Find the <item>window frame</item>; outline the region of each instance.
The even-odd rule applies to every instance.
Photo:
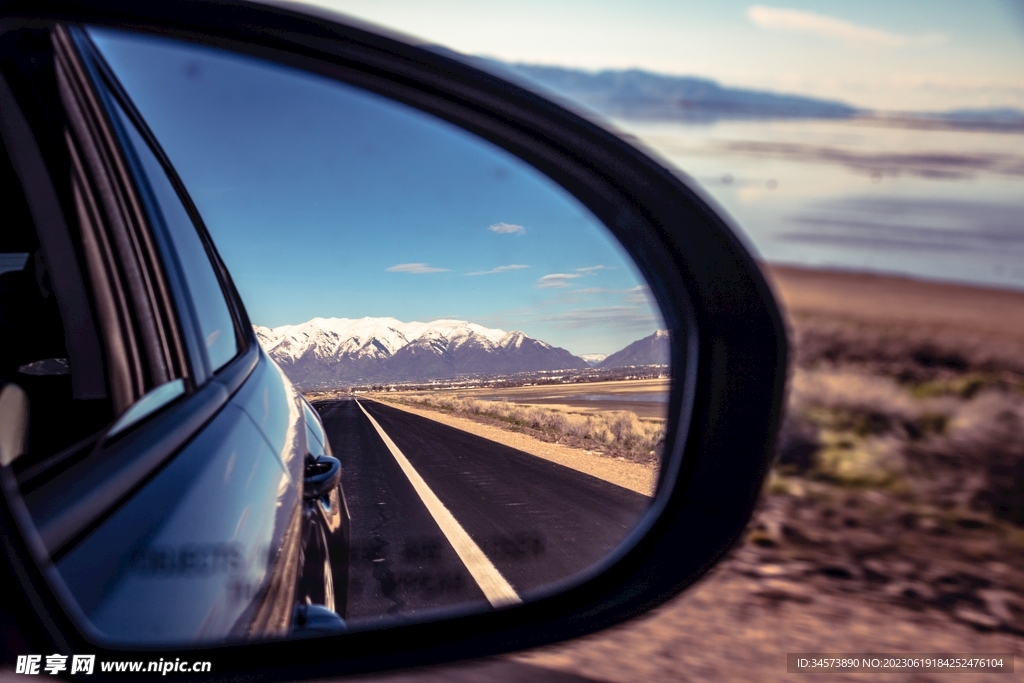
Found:
[[[121,151],[132,172],[136,193],[145,207],[149,230],[157,242],[164,269],[171,286],[172,297],[191,367],[191,389],[201,386],[234,362],[254,343],[248,317],[231,279],[200,215],[185,187],[156,138],[112,71],[81,27],[66,25],[65,29],[73,42],[103,105],[108,123],[116,133]],[[214,372],[203,338],[193,297],[167,226],[161,225],[160,209],[148,178],[114,107],[119,107],[156,158],[190,219],[212,267],[233,324],[236,343],[235,355]]]
[[[42,199],[60,218],[59,243],[64,250],[74,255],[75,234],[87,229],[112,243],[112,222],[130,238],[129,253],[109,245],[105,252],[86,245],[73,258],[83,277],[72,292],[90,302],[76,311],[97,326],[101,373],[110,381],[110,338],[138,335],[138,324],[133,317],[139,305],[154,307],[148,313],[165,316],[161,339],[174,362],[163,382],[135,383],[126,405],[115,406],[114,420],[84,441],[47,458],[29,473],[5,484],[21,501],[25,528],[31,529],[38,561],[45,565],[60,559],[125,501],[129,499],[213,419],[251,375],[262,355],[239,296],[195,209],[163,153],[136,112],[134,121],[166,172],[195,226],[222,290],[235,329],[237,353],[215,373],[202,373],[184,345],[188,318],[177,313],[180,300],[172,296],[162,252],[154,250],[151,214],[144,208],[137,177],[124,157],[123,131],[113,130],[114,119],[106,104],[98,105],[103,92],[96,79],[104,64],[88,57],[89,44],[82,45],[73,35],[85,33],[75,25],[48,24],[54,56],[54,71],[64,68],[61,97],[43,104],[47,116],[65,125],[60,131],[29,130],[26,137],[49,149],[69,146],[67,160],[40,157],[34,181],[49,184],[67,169],[79,183],[79,197],[61,199],[60,191]],[[186,392],[119,430],[117,421],[153,390],[183,379]],[[150,280],[149,298],[141,302],[124,293],[124,273],[112,272],[110,261],[127,254]],[[145,354],[136,353],[128,372],[148,373]],[[103,306],[121,316],[119,325],[103,327]],[[24,187],[25,158],[11,158]],[[25,106],[13,92],[8,99],[12,110]],[[92,202],[92,215],[82,216],[82,201]],[[87,144],[92,158],[73,158]],[[125,111],[133,113],[130,101],[124,98]],[[74,111],[66,111],[70,94]],[[106,291],[98,291],[97,281],[107,286]],[[111,290],[123,300],[111,301]]]

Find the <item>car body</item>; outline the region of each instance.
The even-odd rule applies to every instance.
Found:
[[[341,628],[346,594],[348,514],[340,484],[340,463],[333,457],[318,415],[258,343],[242,303],[196,211],[165,156],[81,29],[58,26],[9,32],[2,37],[5,66],[7,123],[29,127],[32,135],[17,140],[5,134],[11,158],[31,158],[43,181],[32,183],[8,166],[6,192],[20,209],[16,225],[4,235],[4,249],[16,262],[2,276],[4,334],[23,328],[27,333],[5,347],[4,389],[23,398],[28,444],[10,463],[27,510],[72,602],[100,639],[187,643],[202,638],[247,638],[285,635],[304,624],[309,605],[318,606],[318,628]],[[63,214],[38,212],[47,203],[64,208]]]

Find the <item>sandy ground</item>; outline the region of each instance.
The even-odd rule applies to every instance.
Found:
[[[865,511],[854,528],[828,527],[807,503],[799,511],[782,514],[779,509],[794,502],[785,496],[771,496],[754,520],[757,527],[812,537],[811,543],[768,542],[766,548],[748,540],[699,585],[654,612],[631,623],[574,642],[515,655],[514,659],[606,681],[777,681],[802,676],[786,673],[786,652],[862,652],[921,653],[936,652],[1023,653],[1020,624],[1000,627],[991,613],[1007,609],[990,603],[1016,594],[991,587],[1013,585],[1022,565],[1019,546],[997,541],[993,533],[982,542],[967,533],[938,536],[931,532],[881,526],[872,528]],[[767,270],[798,339],[808,338],[807,328],[821,321],[841,321],[861,329],[876,328],[886,353],[892,353],[894,333],[909,345],[938,340],[955,348],[978,347],[979,338],[1011,362],[1024,337],[1024,293],[924,282],[910,279],[771,266]],[[890,680],[894,681],[1011,680],[1013,674],[901,673],[810,676],[827,680]],[[936,546],[931,555],[884,548],[896,536]],[[991,348],[963,352],[966,365],[992,359]],[[986,589],[950,588],[954,576],[990,586]],[[973,543],[981,543],[986,549],[972,560]],[[788,552],[794,550],[817,561],[801,561]],[[801,514],[812,515],[802,526],[794,519]],[[974,607],[955,600],[968,597],[978,602]],[[876,338],[852,336],[852,344]],[[991,547],[1004,548],[994,562]],[[815,363],[830,357],[825,353],[810,359]],[[1019,604],[1007,619],[1020,617]],[[885,560],[863,559],[872,552]],[[837,567],[824,566],[830,555]],[[889,503],[879,497],[879,508]]]
[[[421,409],[387,400],[387,405],[482,437],[596,477],[644,495],[652,496],[657,482],[657,469],[643,464],[603,457],[584,450],[539,440],[531,436],[437,411]]]
[[[1024,292],[921,281],[908,278],[780,266],[768,266],[764,269],[789,315],[817,314],[866,322],[912,326],[918,325],[949,327],[1024,340]]]

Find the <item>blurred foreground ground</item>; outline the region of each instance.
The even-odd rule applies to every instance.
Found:
[[[497,659],[379,677],[380,681],[530,681],[536,683],[593,680],[625,683],[669,681],[776,681],[800,675],[786,673],[786,652],[1003,653],[1024,653],[1024,293],[921,282],[907,279],[789,268],[769,269],[786,310],[796,350],[779,461],[745,541],[699,585],[654,612],[622,626],[579,640]],[[949,681],[1008,680],[1021,674],[919,673],[827,675],[830,680]]]

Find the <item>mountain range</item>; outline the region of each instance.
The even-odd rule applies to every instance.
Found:
[[[521,64],[505,65],[511,72],[562,96],[583,104],[607,116],[616,117],[704,122],[726,118],[850,118],[861,111],[842,102],[762,91],[724,87],[712,80],[698,77],[664,75],[637,69],[590,72],[578,69]]]
[[[603,359],[591,354],[586,359],[517,331],[508,332],[458,320],[437,320],[429,323],[400,321],[393,318],[368,318],[315,318],[305,323],[272,328],[253,326],[262,346],[296,384],[308,388],[366,382],[418,381],[479,374],[496,375],[553,370],[579,370],[591,367],[609,368],[630,365],[668,364],[668,333],[661,331]]]
[[[606,357],[599,366],[609,368],[632,366],[649,365],[668,365],[670,353],[669,335],[666,330],[659,330],[653,334],[630,344],[621,350]]]
[[[1016,108],[982,108],[929,112],[892,112],[859,108],[840,101],[752,89],[727,87],[707,78],[661,74],[639,69],[589,71],[581,69],[507,62],[481,57],[471,57],[475,64],[531,88],[572,101],[607,117],[706,123],[730,119],[820,118],[837,119],[868,117],[904,124],[938,125],[956,128],[1006,130],[1024,130],[1024,112]]]

